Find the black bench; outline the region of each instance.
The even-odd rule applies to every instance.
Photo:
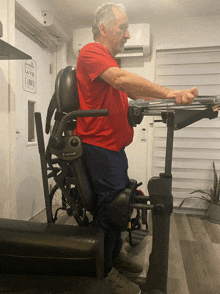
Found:
[[[102,279],[103,275],[104,260],[103,245],[104,239],[102,229],[89,226],[84,227],[54,224],[30,222],[18,220],[0,219],[0,265],[1,273],[45,274],[49,275],[63,275],[96,277]]]

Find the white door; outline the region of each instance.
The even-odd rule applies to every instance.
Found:
[[[40,160],[37,143],[36,132],[33,117],[34,111],[41,111],[43,124],[45,127],[45,120],[47,108],[51,97],[51,76],[50,71],[51,57],[51,53],[41,47],[19,31],[16,29],[16,44],[17,48],[23,51],[32,57],[32,60],[17,61],[17,78],[17,97],[16,101],[17,127],[17,137],[16,141],[17,145],[16,155],[17,163],[17,175],[15,181],[17,192],[16,204],[17,214],[17,219],[22,219],[27,220],[42,210],[45,206],[43,191],[41,171]]]

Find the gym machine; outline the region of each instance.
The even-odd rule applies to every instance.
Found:
[[[68,272],[73,275],[77,274],[81,276],[88,275],[99,279],[103,279],[103,236],[101,228],[93,227],[86,214],[93,211],[94,203],[93,194],[87,176],[80,159],[82,155],[82,143],[80,138],[72,134],[79,116],[93,116],[108,115],[108,110],[98,110],[84,111],[78,110],[77,89],[76,85],[75,68],[69,67],[59,72],[56,82],[55,91],[48,109],[46,124],[46,133],[49,133],[51,119],[56,109],[55,121],[48,145],[45,151],[41,117],[40,113],[35,113],[39,151],[40,155],[47,219],[47,224],[38,224],[8,220],[0,220],[1,233],[1,272],[9,270],[13,268],[30,270],[35,269],[42,273],[51,274],[58,268],[58,274]],[[109,207],[109,217],[115,225],[120,224],[126,231],[134,208],[142,212],[142,223],[147,225],[147,211],[152,210],[153,238],[153,244],[150,256],[148,272],[146,278],[137,279],[144,293],[153,294],[167,294],[168,259],[169,247],[170,217],[173,210],[172,183],[172,158],[174,131],[184,127],[203,118],[217,118],[220,101],[219,97],[212,96],[195,98],[193,105],[185,106],[176,106],[172,100],[157,100],[148,102],[140,100],[130,102],[128,117],[129,122],[133,128],[141,122],[145,115],[156,116],[161,116],[161,121],[167,125],[167,135],[165,169],[158,177],[153,177],[148,183],[149,197],[137,193],[138,184],[135,180],[131,180],[129,185]],[[61,192],[61,207],[52,212],[53,195],[49,192],[48,183],[48,178],[53,178],[55,182],[55,189],[59,188]],[[68,215],[73,215],[78,225],[74,227],[70,226],[54,224],[58,216],[60,210],[66,210]],[[77,187],[78,194],[74,194],[74,187]],[[111,218],[114,211],[116,217]],[[109,287],[108,293],[112,293]]]
[[[141,100],[131,101],[128,114],[128,119],[131,125],[134,127],[138,124],[140,124],[144,116],[160,116],[162,120],[159,120],[167,125],[167,135],[166,148],[165,167],[164,172],[157,177],[151,178],[148,183],[148,188],[150,204],[153,206],[152,211],[153,239],[152,250],[150,256],[148,273],[145,281],[142,278],[142,289],[148,293],[167,293],[168,256],[169,252],[170,217],[173,210],[172,183],[172,158],[174,134],[174,130],[179,130],[187,126],[204,118],[213,119],[217,117],[220,103],[220,97],[216,96],[199,96],[197,99],[196,97],[191,105],[182,106],[178,106],[171,100],[163,100],[147,101]],[[141,283],[140,278],[138,283]]]

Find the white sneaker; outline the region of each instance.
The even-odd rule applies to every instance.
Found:
[[[108,275],[105,279],[106,280],[111,282],[114,290],[115,290],[115,293],[120,294],[141,294],[141,290],[138,285],[130,281],[125,277],[118,272],[115,268],[112,268]]]

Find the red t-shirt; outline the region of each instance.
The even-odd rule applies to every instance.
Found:
[[[122,147],[124,147],[131,143],[133,138],[133,128],[129,125],[127,117],[128,107],[129,108],[127,94],[114,88],[109,84],[96,78],[104,71],[111,67],[119,67],[115,59],[110,54],[106,48],[102,45],[97,43],[91,43],[84,46],[80,52],[78,59],[76,72],[80,105],[79,109],[85,110],[90,109],[109,109],[109,116],[104,117],[82,118],[78,118],[75,134],[80,136],[83,142],[108,149],[114,151],[120,151]]]

